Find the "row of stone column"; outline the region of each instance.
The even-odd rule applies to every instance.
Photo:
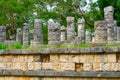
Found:
[[[111,43],[115,41],[120,41],[120,29],[118,26],[117,28],[116,21],[114,21],[113,14],[114,14],[114,10],[112,6],[108,6],[110,7],[105,7],[104,10],[104,19],[106,20],[102,21],[96,21],[94,25],[95,33],[95,42],[100,42]]]

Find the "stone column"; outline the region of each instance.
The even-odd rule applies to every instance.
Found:
[[[95,34],[94,32],[95,38],[95,40],[93,40],[97,43],[100,43],[107,42],[107,25],[106,21],[96,21],[94,24]]]
[[[67,17],[66,21],[67,19],[67,41],[73,41],[75,38],[75,32],[74,21],[74,17]]]
[[[22,32],[21,28],[18,28],[17,30],[16,37],[16,41],[22,43]]]
[[[23,32],[23,46],[29,46],[29,34],[30,36],[29,31],[30,25],[27,23],[22,24],[24,25]]]
[[[52,21],[54,20],[49,20],[48,23],[48,44],[51,45],[56,45],[60,43],[60,24],[56,22]]]
[[[117,23],[115,19],[114,21],[114,38],[116,42],[117,40]]]
[[[120,27],[117,27],[117,41],[120,41]]]
[[[34,29],[33,42],[34,42],[33,46],[40,46],[40,44],[43,44],[43,40],[42,29],[41,30],[42,26],[42,20],[40,19],[35,19],[34,22]]]
[[[114,30],[114,20],[113,16],[114,10],[112,6],[107,6],[109,7],[105,7],[104,10],[104,17],[106,22],[107,20],[107,27],[108,25],[107,32],[107,37],[108,43],[110,43],[114,41],[115,40],[114,35],[115,35]]]
[[[65,26],[61,26],[61,36],[60,41],[64,41],[62,42],[66,41],[66,30]]]
[[[6,26],[0,26],[0,42],[4,42],[6,39]]]
[[[86,38],[86,43],[92,42],[91,37],[91,32],[88,30],[86,30],[86,36],[85,40]]]
[[[82,17],[82,20],[80,17],[78,20],[78,39],[80,42],[84,42],[85,36],[84,25],[85,21]]]

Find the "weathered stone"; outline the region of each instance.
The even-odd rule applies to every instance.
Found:
[[[120,41],[120,27],[117,27],[117,41]]]
[[[59,60],[59,55],[54,54],[52,55],[51,53],[50,57],[50,61],[53,62],[58,62]]]
[[[93,62],[94,58],[94,53],[93,55],[89,54],[86,54],[86,58],[85,62],[89,62],[87,63],[91,62],[89,63]]]
[[[36,46],[40,46],[40,44],[43,44],[43,40],[42,29],[41,30],[42,24],[42,20],[40,19],[35,19],[34,22],[34,31],[33,40],[33,44],[31,45]]]
[[[55,45],[59,44],[60,38],[60,24],[56,22],[52,21],[54,20],[49,20],[48,23],[48,44],[51,45]]]
[[[62,42],[66,41],[66,30],[65,26],[61,26],[61,36],[60,41],[64,41]]]
[[[83,66],[83,70],[86,71],[92,71],[93,69],[92,64],[90,63],[84,63]]]
[[[91,37],[91,32],[88,30],[86,30],[86,34],[85,38],[86,36],[85,40],[86,38],[86,43],[92,42]]]
[[[7,55],[9,56],[5,56],[6,62],[12,62],[13,60],[13,56],[11,55]]]
[[[93,63],[93,71],[101,71],[102,69],[102,63]]]
[[[25,46],[29,46],[29,38],[30,36],[29,31],[30,25],[27,23],[22,24],[24,25],[23,32],[23,45]]]
[[[22,56],[19,56],[20,62],[28,62],[28,56],[26,55]]]
[[[78,57],[80,58],[80,63],[85,63],[86,61],[86,57],[88,57],[84,54],[82,54]]]
[[[101,60],[100,55],[96,54],[92,56],[95,56],[93,58],[93,62],[101,62]]]
[[[33,62],[29,62],[28,65],[28,70],[34,70],[34,63]]]
[[[40,62],[34,62],[34,70],[41,70],[42,66],[42,63]]]
[[[53,67],[52,63],[42,63],[42,69],[44,70],[45,69],[52,70],[53,68]]]
[[[19,62],[17,63],[13,63],[13,70],[18,70],[23,69],[21,67],[21,63]]]
[[[75,69],[75,63],[61,63],[61,71],[71,70],[74,71]]]
[[[79,55],[69,55],[69,62],[77,63],[81,62],[80,61]]]
[[[78,39],[80,42],[84,42],[85,35],[84,32],[85,34],[84,28],[85,20],[82,18],[83,19],[79,18],[78,21]]]
[[[75,39],[75,32],[74,21],[74,17],[68,17],[66,18],[67,22],[67,41],[71,41]]]
[[[68,62],[69,61],[69,57],[66,53],[65,56],[63,53],[61,56],[60,54],[60,58],[59,61],[62,62]]]
[[[16,37],[16,41],[22,43],[22,32],[21,28],[18,28],[17,30]]]
[[[76,72],[80,72],[83,71],[83,63],[75,63],[75,70]]]
[[[61,71],[61,63],[57,62],[53,62],[53,70],[60,71]]]
[[[33,62],[34,60],[34,59],[33,55],[29,55],[31,56],[28,56],[28,62]]]
[[[24,63],[20,63],[20,66],[21,70],[26,71],[28,70],[28,63],[22,62]]]
[[[13,68],[13,63],[11,62],[7,62],[6,65],[6,69],[8,70],[12,70]]]
[[[0,42],[4,42],[6,39],[6,26],[0,26]]]
[[[110,62],[117,62],[117,58],[116,54],[107,54],[107,60],[108,64]]]
[[[95,42],[107,42],[107,25],[106,21],[96,21],[94,25],[95,33]]]

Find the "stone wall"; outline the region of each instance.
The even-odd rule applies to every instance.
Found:
[[[104,48],[98,47],[100,48],[95,48],[73,49],[67,49],[69,48],[63,49],[51,49],[33,50],[10,50],[0,51],[0,75],[3,76],[28,76],[30,78],[28,79],[26,80],[31,80],[30,77],[34,76],[35,77],[45,77],[46,75],[46,78],[41,79],[44,80],[49,80],[48,78],[51,78],[50,80],[59,80],[65,77],[67,77],[66,80],[68,80],[71,78],[69,77],[74,77],[73,80],[82,79],[82,77],[89,78],[87,77],[91,77],[90,80],[93,78],[101,78],[101,80],[105,78],[120,78],[120,49],[118,48]],[[38,79],[36,78],[36,80],[40,80]],[[50,77],[54,77],[52,78]]]

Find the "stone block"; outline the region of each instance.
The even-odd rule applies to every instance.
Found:
[[[35,55],[34,58],[34,62],[41,62],[41,55]]]
[[[101,62],[101,59],[99,54],[94,54],[93,61],[94,62]]]
[[[93,62],[94,59],[94,55],[90,54],[86,54],[86,62],[89,62],[87,63],[92,62]]]
[[[13,63],[13,70],[18,70],[23,69],[21,67],[21,63]]]
[[[24,62],[19,64],[21,65],[21,68],[23,71],[29,70],[28,69],[28,64]]]
[[[34,70],[34,63],[30,62],[28,64],[28,70]]]
[[[80,57],[80,63],[82,63],[86,62],[86,56],[87,58],[86,54],[82,54],[78,57]]]
[[[86,71],[92,71],[93,69],[93,67],[91,63],[84,63],[83,66],[83,70]]]
[[[120,54],[118,54],[117,57],[117,62],[120,63]]]
[[[52,63],[42,63],[42,68],[43,70],[46,69],[50,69],[48,70],[53,69],[53,67]]]
[[[109,71],[119,71],[119,63],[111,63],[111,70]]]
[[[0,69],[6,69],[6,63],[0,63]]]
[[[50,61],[53,62],[58,62],[59,60],[59,55],[51,54],[50,57]]]
[[[20,56],[15,56],[17,55],[13,56],[13,62],[17,62],[16,63],[20,62]]]
[[[110,71],[111,67],[110,69],[111,65],[111,63],[107,63],[103,64],[103,71]]]
[[[93,71],[101,71],[102,69],[102,63],[93,63]]]
[[[28,57],[28,62],[33,62],[34,61],[34,57],[31,55],[29,56]]]
[[[34,62],[34,70],[40,70],[42,67],[42,63],[40,62]]]
[[[0,56],[0,62],[6,62],[6,60],[5,56]]]
[[[60,56],[60,60],[58,61],[63,62],[68,62],[69,61],[69,57],[66,53],[65,55],[63,54],[61,55]]]
[[[80,61],[79,55],[69,55],[69,62],[70,62],[73,63],[71,62],[75,63],[79,63]]]
[[[7,55],[6,57],[5,55],[6,61],[7,62],[12,62],[13,56],[11,55]]]
[[[61,63],[61,71],[71,70],[70,71],[72,70],[73,72],[75,69],[75,63]]]
[[[28,56],[26,55],[22,55],[24,56],[19,56],[20,58],[20,62],[28,62]]]
[[[61,64],[58,62],[53,62],[53,70],[60,71],[61,71]]]
[[[117,58],[116,54],[107,54],[107,58],[108,62],[117,62],[116,56]]]
[[[13,68],[13,63],[12,62],[8,62],[7,64],[6,62],[6,69],[8,70],[12,70]]]

